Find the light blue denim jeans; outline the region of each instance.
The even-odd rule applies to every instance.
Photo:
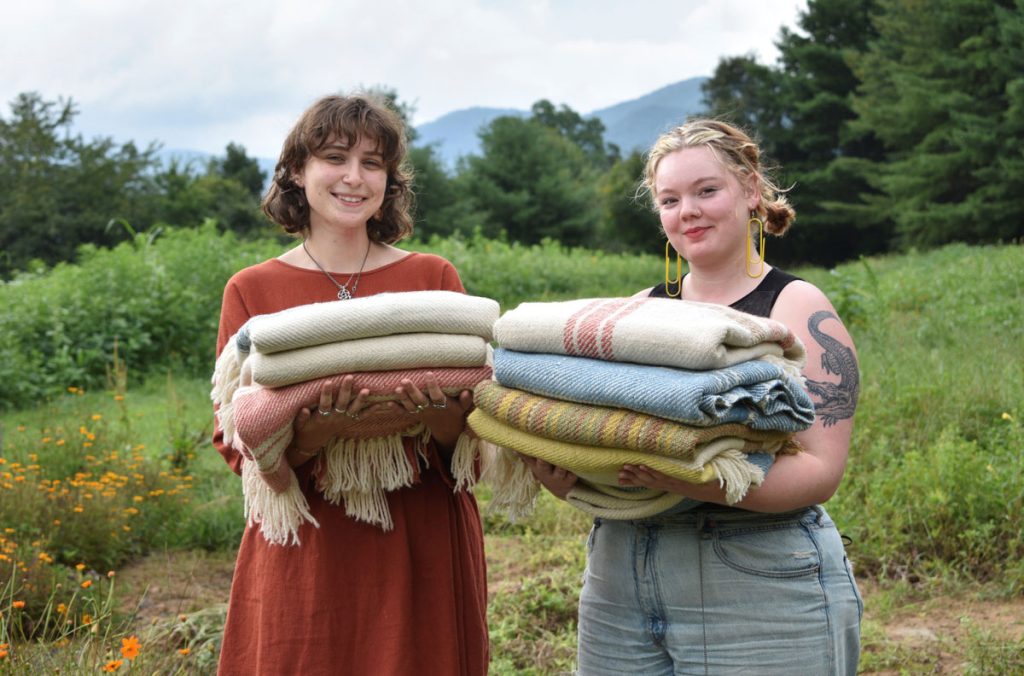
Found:
[[[859,656],[860,623],[863,607],[839,533],[825,510],[819,506],[785,514],[762,514],[707,505],[688,512],[637,521],[595,520],[588,542],[587,566],[580,598],[578,636],[579,675],[724,674],[807,676],[855,675]]]

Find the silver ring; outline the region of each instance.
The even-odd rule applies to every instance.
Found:
[[[422,413],[422,411],[429,407],[425,404],[417,404],[416,407],[415,411],[413,411],[413,414],[417,414]]]
[[[358,412],[356,413],[351,413],[347,410],[343,410],[345,411],[340,411],[347,417],[354,420],[359,420],[360,416]]]
[[[331,415],[331,411],[327,411],[321,410],[318,406],[317,411],[320,416],[325,416],[323,417],[329,416]]]
[[[431,401],[430,404],[432,408],[439,409],[445,409],[447,406],[447,398],[443,398],[440,402]]]

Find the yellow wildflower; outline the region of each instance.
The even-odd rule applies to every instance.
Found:
[[[97,413],[92,415],[91,418],[94,421],[98,421],[102,419],[102,415]]]
[[[1000,419],[1008,421],[1013,421],[1013,416],[1007,412],[1003,412]]]

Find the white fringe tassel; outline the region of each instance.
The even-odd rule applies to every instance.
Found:
[[[480,443],[479,438],[464,432],[458,437],[451,462],[451,472],[455,482],[455,491],[465,490],[471,492],[476,482],[476,460]]]
[[[743,499],[752,485],[759,486],[763,482],[764,476],[763,470],[746,459],[746,454],[733,448],[719,454],[708,462],[714,468],[719,480],[719,485],[725,488],[727,503],[731,505]]]
[[[528,516],[533,512],[540,489],[540,485],[526,464],[522,462],[514,451],[496,446],[493,461],[485,469],[484,475],[481,480],[492,486],[492,496],[489,511],[505,510],[510,520]],[[485,442],[480,442],[485,446],[490,446]]]
[[[261,476],[254,462],[244,460],[242,466],[242,477],[244,500],[244,510],[248,527],[259,526],[260,532],[269,543],[281,545],[300,544],[297,531],[305,520],[319,528],[319,524],[309,511],[308,503],[300,488],[294,472],[290,470],[290,485],[283,493],[276,493]]]
[[[389,531],[393,529],[393,524],[385,491],[379,489],[364,491],[343,491],[341,495],[347,515],[356,520],[379,526],[383,531]]]

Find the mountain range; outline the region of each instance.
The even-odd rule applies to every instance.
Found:
[[[597,117],[605,126],[604,141],[618,145],[624,156],[634,149],[646,150],[661,133],[703,109],[701,86],[707,77],[695,77],[668,85],[640,97],[587,113],[582,113],[584,117]],[[472,107],[454,111],[417,127],[416,145],[434,144],[439,157],[447,167],[453,168],[459,157],[479,153],[479,130],[499,116],[529,116],[531,111],[508,108]],[[210,154],[190,150],[164,149],[158,154],[165,163],[173,158],[201,167],[211,158]],[[256,157],[261,167],[270,177],[276,163],[276,158]]]
[[[605,127],[604,141],[617,144],[624,155],[634,149],[646,150],[660,134],[703,108],[701,86],[707,77],[695,77],[671,84],[640,97],[587,113],[582,115],[600,119]],[[472,107],[451,112],[431,122],[417,126],[417,145],[436,144],[438,155],[451,168],[460,156],[480,153],[478,131],[496,117],[511,115],[525,117],[531,115],[528,110],[501,108]]]

